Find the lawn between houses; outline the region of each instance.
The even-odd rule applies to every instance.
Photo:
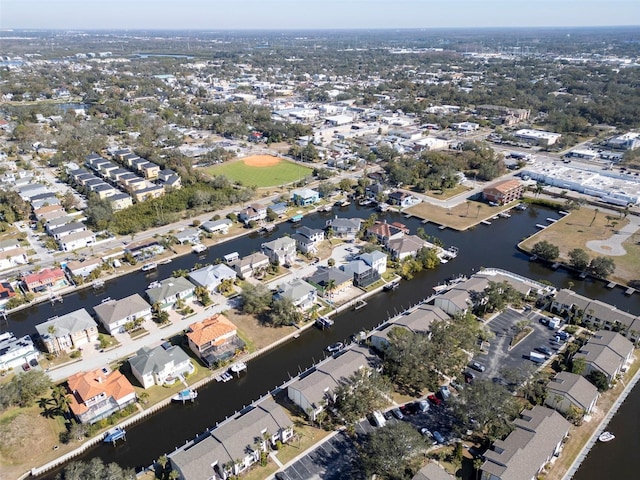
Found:
[[[622,228],[629,223],[628,219],[620,218],[615,214],[603,211],[597,213],[588,207],[573,211],[548,227],[523,241],[519,246],[526,251],[530,251],[537,242],[546,241],[557,246],[560,251],[559,261],[569,264],[569,251],[580,248],[588,253],[591,258],[603,256],[611,258],[615,262],[616,270],[608,279],[625,284],[633,280],[639,280],[640,264],[640,232],[636,232],[627,239],[622,245],[627,253],[621,256],[610,256],[590,250],[587,246],[587,242],[594,240],[607,240],[614,234],[614,230]]]
[[[302,179],[312,174],[312,169],[283,159],[278,159],[279,161],[273,165],[259,166],[249,165],[243,160],[234,160],[226,163],[205,168],[204,171],[210,175],[224,175],[233,182],[239,182],[243,185],[248,186],[254,186],[261,188],[278,186],[288,184]]]

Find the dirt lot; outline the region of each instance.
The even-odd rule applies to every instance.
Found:
[[[439,225],[445,225],[450,228],[458,230],[465,230],[477,224],[483,220],[488,219],[513,206],[514,205],[492,207],[482,202],[472,201],[468,201],[451,208],[441,208],[424,202],[404,210],[405,213],[409,213],[420,218],[426,219]]]
[[[596,215],[593,209],[582,208],[567,215],[549,227],[522,242],[521,247],[529,252],[535,243],[545,240],[559,247],[560,251],[560,260],[569,263],[568,252],[576,248],[584,249],[592,258],[603,255],[590,250],[587,246],[587,242],[593,240],[606,240],[612,236],[614,229],[619,229],[628,224],[628,220],[612,214],[600,212]],[[622,256],[611,256],[616,266],[616,272],[609,278],[620,283],[627,283],[631,280],[638,280],[640,269],[640,233],[637,232],[624,242],[623,246],[627,253]]]
[[[280,327],[276,328],[262,325],[254,316],[250,315],[241,314],[235,311],[229,311],[225,313],[229,319],[238,327],[238,330],[244,339],[249,339],[251,350],[258,350],[267,346],[297,329],[291,326],[287,327]]]

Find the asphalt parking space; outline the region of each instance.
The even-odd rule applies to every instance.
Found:
[[[468,368],[478,379],[490,379],[501,376],[502,369],[510,369],[518,371],[534,371],[539,365],[528,359],[529,354],[537,348],[544,345],[556,351],[558,346],[554,343],[550,343],[550,339],[553,339],[553,332],[538,321],[544,316],[534,311],[522,313],[512,309],[507,309],[489,322],[488,327],[496,336],[491,340],[486,354],[480,354],[472,359],[485,367],[485,372],[479,372]],[[523,320],[528,320],[533,331],[513,348],[509,349],[510,342],[516,332],[516,324]]]

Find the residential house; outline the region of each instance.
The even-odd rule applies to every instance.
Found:
[[[26,335],[18,339],[10,332],[0,333],[0,372],[4,372],[8,370],[17,368],[33,359],[37,359],[40,354],[29,335]]]
[[[284,410],[271,397],[254,404],[210,431],[207,436],[198,441],[189,443],[168,455],[172,469],[177,471],[181,480],[223,480],[238,475],[260,460],[263,453],[276,446],[277,442],[286,443],[293,437],[293,423]]]
[[[366,287],[374,283],[380,279],[380,273],[362,260],[356,259],[338,267],[344,272],[353,276],[353,285],[357,287]]]
[[[31,205],[33,209],[37,209],[49,205],[56,205],[60,204],[60,200],[52,193],[44,193],[42,194],[36,195],[30,199]]]
[[[248,224],[253,221],[254,222],[261,222],[267,218],[267,207],[260,204],[252,204],[246,208],[241,211],[238,215],[239,220],[246,224]]]
[[[268,209],[270,209],[279,217],[277,218],[282,218],[286,213],[289,207],[288,206],[286,202],[275,202],[269,206]]]
[[[509,179],[498,182],[487,187],[483,191],[483,197],[487,202],[494,203],[501,205],[506,204],[519,199],[522,197],[524,190],[524,184],[516,179]]]
[[[133,199],[137,202],[143,202],[147,200],[160,197],[164,195],[165,192],[164,187],[165,186],[159,185],[148,184],[142,188],[136,190],[132,192]]]
[[[80,372],[68,377],[67,384],[70,394],[70,401],[69,406],[71,411],[80,423],[88,423],[92,424],[120,410],[136,401],[136,396],[134,388],[124,375],[117,370],[111,372],[106,367],[89,372]]]
[[[409,229],[403,224],[396,222],[388,223],[386,221],[377,221],[370,227],[366,231],[367,235],[376,239],[381,244],[387,246],[390,241],[402,238],[405,234],[409,234]]]
[[[326,227],[331,229],[333,235],[339,238],[350,239],[355,239],[361,227],[362,219],[356,218],[340,218],[336,216],[334,219],[326,220]]]
[[[411,480],[455,480],[455,477],[446,472],[439,464],[433,462],[429,462],[423,467],[413,476]]]
[[[132,374],[139,381],[141,386],[145,389],[155,385],[163,385],[166,383],[170,384],[176,381],[179,377],[191,374],[195,369],[189,356],[177,345],[171,345],[167,343],[154,348],[143,347],[136,352],[136,355],[128,360],[130,365]]]
[[[181,246],[185,243],[196,244],[200,242],[200,230],[197,228],[188,228],[177,232],[172,235]]]
[[[515,429],[503,440],[495,440],[491,450],[487,450],[484,455],[485,461],[481,468],[482,480],[527,480],[536,478],[538,474],[551,459],[560,452],[564,440],[569,433],[570,423],[554,410],[535,405],[532,409],[521,412],[521,417],[514,421]]]
[[[209,233],[214,233],[227,234],[233,223],[230,219],[224,218],[223,219],[207,221],[202,223],[200,227]]]
[[[388,195],[387,202],[391,205],[396,205],[402,208],[409,207],[417,204],[421,202],[418,198],[406,192],[400,191],[399,190],[393,192]]]
[[[430,305],[422,305],[410,311],[408,314],[396,318],[387,326],[381,330],[374,331],[370,337],[370,345],[380,352],[384,352],[389,343],[389,334],[395,328],[401,328],[414,333],[428,333],[433,322],[438,321],[447,321],[451,319],[443,310],[438,307]]]
[[[75,233],[79,232],[83,232],[87,230],[84,224],[80,222],[72,222],[53,228],[49,228],[49,223],[47,226],[50,234],[54,239],[59,240],[65,236]]]
[[[229,266],[234,269],[239,278],[243,279],[247,279],[252,277],[258,273],[265,270],[269,266],[270,262],[268,255],[259,252],[228,262]]]
[[[126,324],[140,319],[149,321],[152,317],[152,311],[151,306],[137,293],[120,300],[109,300],[93,307],[98,320],[111,335],[118,333],[124,333]]]
[[[87,230],[81,230],[58,238],[58,243],[63,251],[69,252],[95,244],[96,240],[96,236],[94,232]],[[62,229],[68,226],[60,227]]]
[[[319,194],[316,190],[304,188],[303,189],[293,190],[291,194],[292,201],[299,206],[306,206],[316,204],[319,200]]]
[[[336,293],[339,293],[344,291],[353,285],[353,276],[336,268],[330,267],[322,267],[317,269],[315,273],[308,278],[307,281],[318,289],[323,297],[332,296]]]
[[[51,269],[45,269],[31,274],[23,275],[22,282],[29,292],[36,293],[46,291],[50,289],[56,289],[68,285],[64,271],[59,268],[53,268]]]
[[[285,236],[285,237],[278,238],[272,241],[263,243],[261,246],[262,253],[268,256],[271,263],[278,265],[291,265],[295,261],[296,255],[296,242],[293,238]]]
[[[4,305],[8,300],[16,295],[16,293],[13,287],[10,282],[6,281],[0,281],[0,305]]]
[[[276,298],[284,298],[288,299],[298,308],[303,311],[310,309],[317,302],[317,291],[314,286],[301,279],[294,279],[278,287],[278,290],[274,296]]]
[[[437,296],[434,300],[434,305],[442,309],[443,311],[452,316],[459,313],[464,314],[470,309],[473,304],[470,293],[465,287],[457,288],[455,287]]]
[[[388,241],[387,247],[390,252],[393,259],[397,261],[401,261],[409,257],[415,257],[422,248],[430,248],[434,246],[426,241],[415,235],[403,235],[398,238],[395,238]]]
[[[84,308],[83,308],[61,316],[56,317],[35,326],[35,328],[44,347],[47,352],[57,354],[61,352],[67,352],[72,350],[97,341],[98,335],[98,327],[95,321]]]
[[[94,259],[86,259],[82,261],[75,260],[67,262],[65,266],[70,275],[77,277],[86,277],[90,275],[93,271],[101,267],[104,261],[100,258],[96,258]]]
[[[138,256],[146,257],[161,254],[165,249],[160,245],[156,239],[151,238],[149,239],[131,243],[125,246],[124,249],[125,253],[129,253],[134,257],[140,257]]]
[[[236,271],[224,264],[217,264],[215,265],[211,265],[189,272],[189,280],[197,286],[206,287],[211,292],[215,292],[220,284],[225,280],[230,280],[235,281],[237,277]]]
[[[171,277],[161,281],[159,286],[147,289],[145,292],[151,305],[159,305],[160,309],[164,310],[172,307],[180,300],[186,300],[194,296],[195,286],[190,281],[183,277]]]
[[[609,383],[613,383],[617,376],[626,369],[631,362],[634,348],[631,342],[618,333],[612,331],[598,330],[574,356],[574,358],[583,358],[586,365],[583,375],[587,375],[593,371],[599,371],[605,375]]]
[[[182,187],[181,178],[178,174],[169,169],[165,169],[160,171],[158,175],[158,180],[164,187],[176,190],[178,190]]]
[[[215,314],[215,315],[190,325],[187,338],[190,349],[209,367],[216,365],[219,362],[233,357],[237,351],[242,350],[245,344],[237,335],[237,328],[227,317],[222,314]]]
[[[11,268],[19,265],[23,265],[28,263],[28,259],[27,252],[24,248],[14,248],[0,251],[0,270]]]
[[[358,259],[362,260],[368,265],[375,270],[381,275],[386,272],[387,262],[388,255],[383,252],[376,250],[374,250],[369,253],[365,253],[358,256]]]
[[[311,420],[315,420],[318,414],[335,401],[335,389],[356,372],[364,368],[377,369],[377,358],[369,353],[368,349],[360,347],[352,347],[337,357],[329,359],[319,364],[310,373],[295,380],[287,386],[287,397],[302,410]]]
[[[310,253],[312,254],[317,252],[318,244],[325,238],[325,234],[323,230],[308,228],[310,227],[301,227],[297,229],[295,234],[290,237],[295,240],[296,246],[302,253],[306,254]]]
[[[108,196],[107,199],[111,205],[113,211],[117,211],[125,209],[133,205],[133,201],[130,195],[125,193],[116,191],[113,195]]]
[[[591,413],[599,396],[597,388],[582,376],[566,371],[562,371],[557,373],[553,379],[551,379],[547,385],[547,395],[544,404],[566,415],[572,409],[582,412],[587,415]]]

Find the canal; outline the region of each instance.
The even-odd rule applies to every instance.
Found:
[[[546,223],[546,218],[560,216],[546,208],[533,206],[523,212],[513,210],[511,218],[494,220],[491,225],[480,225],[465,233],[440,229],[431,224],[423,224],[416,218],[406,219],[397,213],[379,214],[379,218],[405,223],[413,233],[421,226],[427,234],[440,238],[447,247],[453,245],[459,248],[458,257],[434,270],[422,272],[409,282],[402,282],[401,287],[393,292],[381,293],[369,299],[366,307],[356,311],[347,311],[337,317],[334,328],[324,331],[309,329],[291,341],[250,362],[248,372],[240,378],[227,383],[212,383],[201,389],[195,405],[172,405],[127,430],[127,441],[116,448],[105,445],[97,446],[80,457],[86,459],[98,456],[106,462],[114,461],[123,466],[137,468],[148,466],[153,460],[177,447],[261,396],[324,357],[324,347],[336,341],[343,341],[362,329],[370,329],[433,293],[432,287],[459,273],[469,275],[483,267],[503,268],[535,280],[548,280],[561,289],[573,281],[573,289],[586,296],[599,299],[635,314],[640,313],[640,296],[625,297],[622,288],[606,289],[602,282],[573,278],[561,270],[554,271],[529,260],[514,247],[519,241],[536,232],[536,223]],[[242,256],[259,249],[262,242],[294,231],[297,225],[283,223],[267,235],[253,234],[209,248],[206,260],[191,254],[178,258],[168,265],[160,265],[158,271],[151,276],[139,272],[107,282],[104,291],[98,294],[89,289],[65,296],[64,303],[53,305],[45,303],[9,316],[7,324],[2,324],[2,329],[12,331],[18,336],[35,333],[35,325],[54,315],[59,315],[84,307],[90,310],[104,297],[121,298],[136,292],[142,294],[150,281],[168,277],[173,270],[191,268],[196,262],[205,264],[236,250]],[[323,228],[326,220],[334,215],[368,217],[372,210],[353,205],[327,213],[317,213],[305,217],[301,224],[314,228]],[[625,450],[632,445],[615,440],[605,447]],[[588,480],[602,477],[583,474],[581,468],[576,478]],[[626,402],[640,402],[637,388]],[[594,449],[593,457],[599,456],[599,446]],[[635,427],[629,433],[636,436],[638,431]],[[614,421],[625,411],[626,403]],[[598,462],[609,464],[603,458]]]

